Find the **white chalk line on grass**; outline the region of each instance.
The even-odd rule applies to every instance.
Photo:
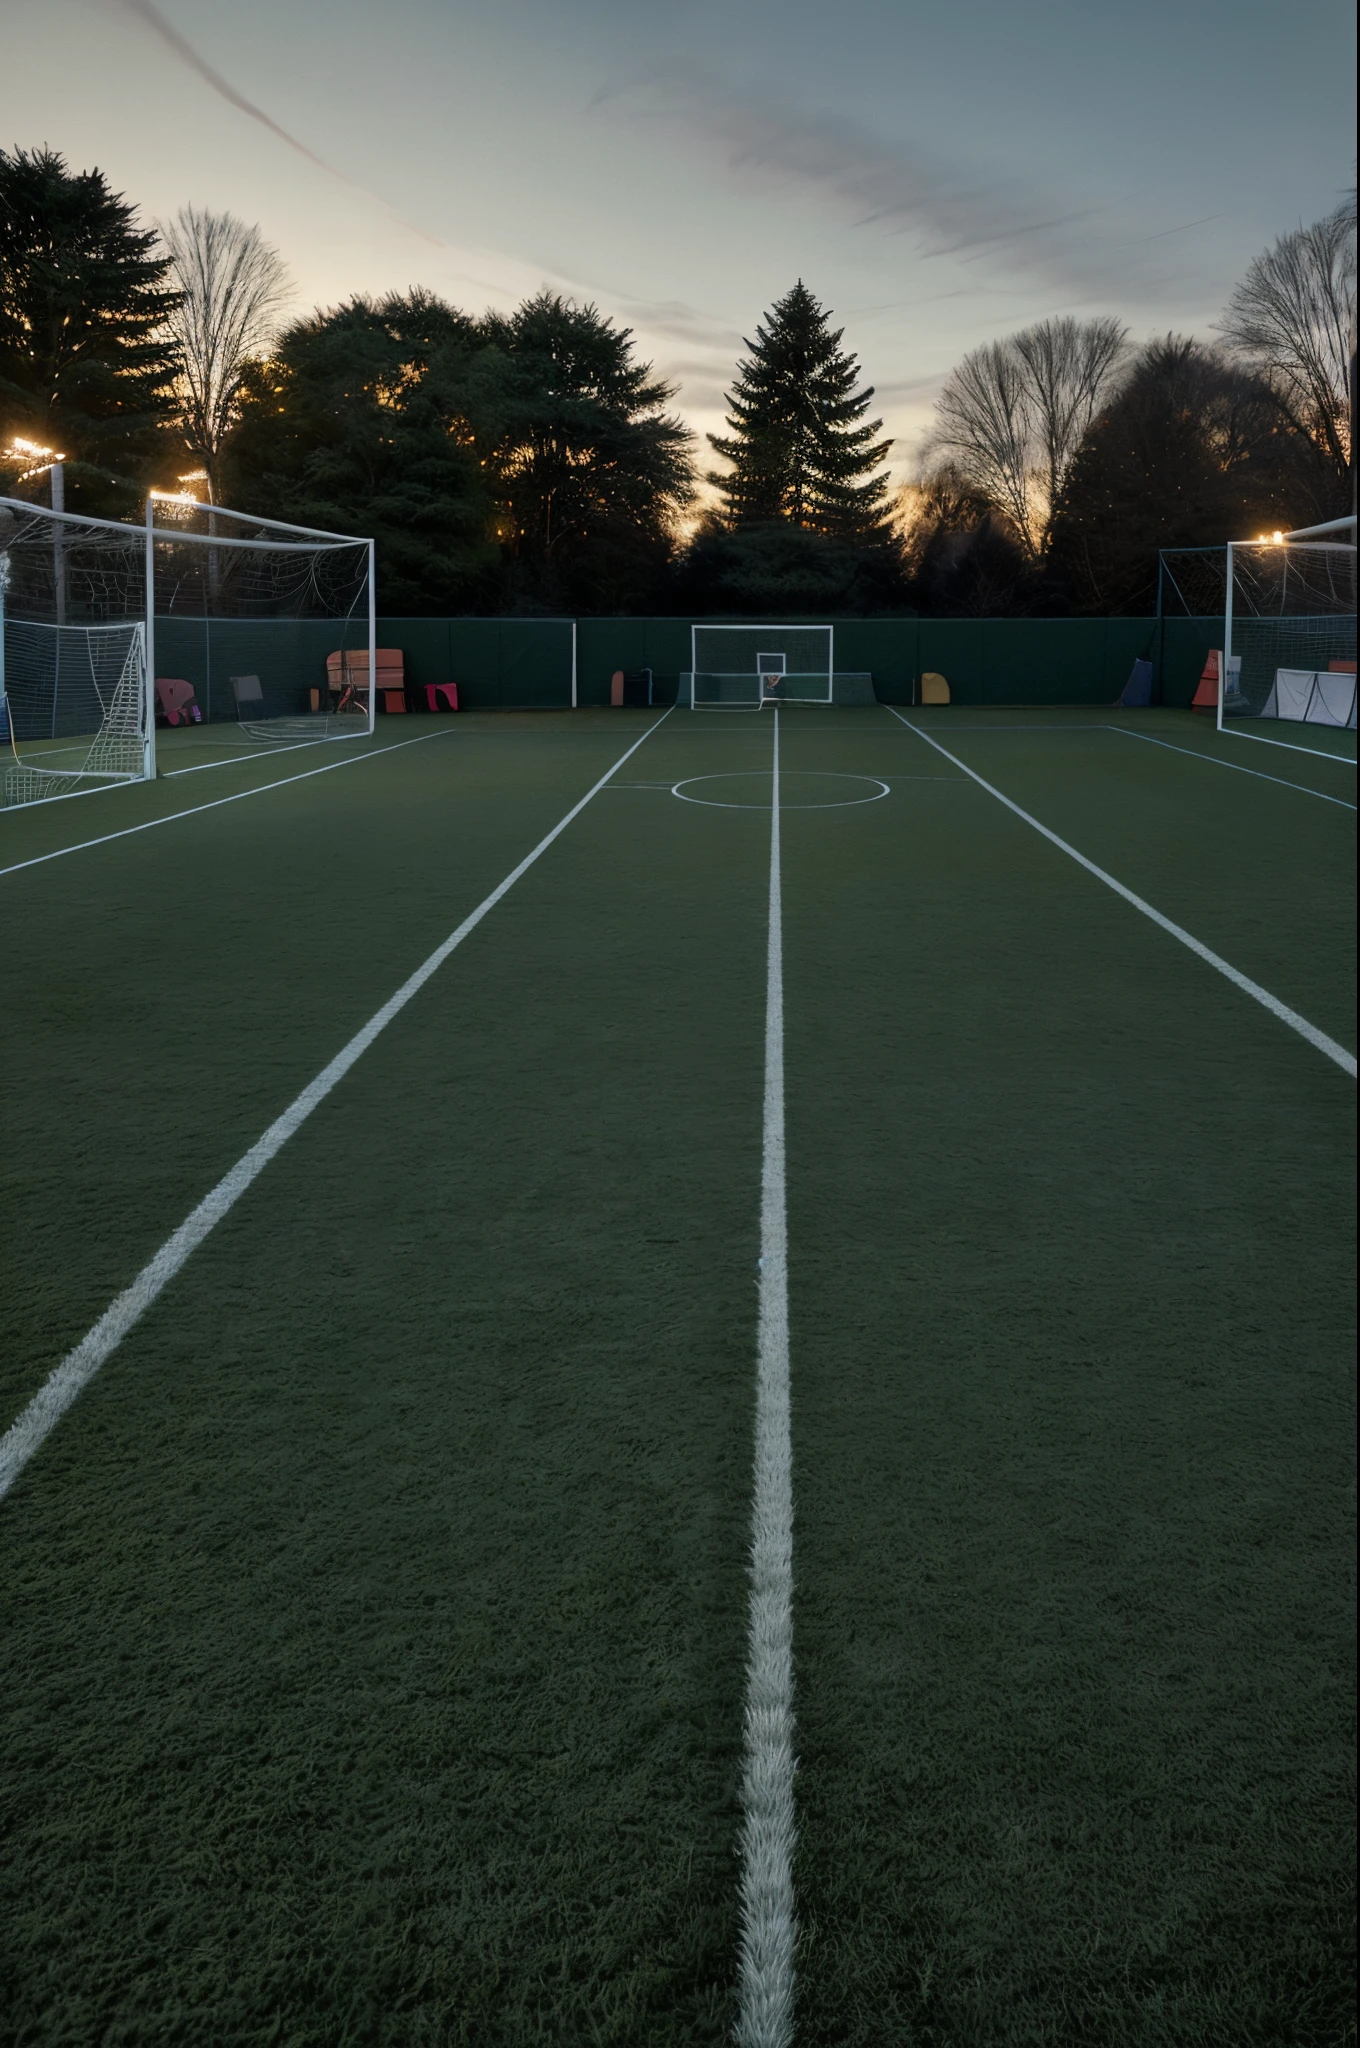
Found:
[[[233,765],[240,765],[315,746],[339,744],[353,746],[356,740],[345,737],[278,744],[265,743],[249,755],[229,755],[224,759],[194,763],[186,767],[163,770],[166,780],[189,773],[202,772]],[[208,742],[209,746],[229,743]]]
[[[203,1199],[63,1361],[0,1440],[0,1501],[86,1386],[190,1257],[293,1135],[432,976],[665,719],[663,714],[421,965],[330,1061]]]
[[[1344,1070],[1353,1080],[1357,1076],[1357,1058],[1334,1039],[1239,970],[1056,834],[908,719],[900,721],[948,759],[1019,818],[1240,989]]]
[[[1356,805],[1281,777],[1274,776],[1196,749],[1191,749],[1130,728],[1116,725],[1110,725],[1099,729],[1110,731],[1189,756],[1190,758],[1250,776],[1256,779],[1264,779],[1301,794],[1355,811]]]
[[[1357,766],[1357,759],[1326,750],[1301,746],[1288,741],[1274,739],[1265,735],[1243,732],[1234,722],[1218,728],[1225,736],[1278,747],[1310,756],[1334,762],[1353,768]]]
[[[755,1442],[751,1530],[749,1633],[744,1742],[739,2010],[737,2038],[742,2048],[787,2048],[793,2034],[795,1918],[792,1869],[795,1843],[792,1624],[792,1505],[779,777],[779,719],[775,711],[770,853]]]
[[[324,765],[179,811],[45,853],[0,869],[0,877],[81,851],[252,797],[306,779],[377,758],[385,753],[446,736],[443,732],[422,735]]]
[[[124,776],[97,783],[89,788],[72,790],[46,797],[40,800],[43,806],[84,798],[117,790],[128,790],[146,785],[142,776]],[[9,815],[14,815],[32,808],[27,805],[6,806]],[[20,757],[20,767],[28,766],[34,756],[26,754]],[[48,771],[55,775],[76,772],[56,769]]]
[[[355,744],[348,739],[338,742],[316,740],[261,747],[251,754],[230,756],[223,760],[211,760],[181,768],[165,769],[157,779],[171,779],[186,774],[235,765],[242,765],[272,758],[276,755],[324,744]],[[106,793],[109,788],[135,788],[143,783],[143,777],[135,776],[87,790],[69,791],[58,797],[46,798],[44,802],[67,801],[77,797]],[[27,751],[21,758],[21,766],[46,756]],[[65,753],[80,753],[82,749],[74,747],[54,751]],[[382,752],[390,749],[379,748],[370,751]],[[395,744],[405,745],[414,743],[409,741]],[[436,735],[421,735],[422,739]]]

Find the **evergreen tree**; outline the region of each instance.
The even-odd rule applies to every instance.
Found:
[[[875,474],[892,442],[875,440],[883,421],[866,419],[874,390],[855,390],[860,373],[856,358],[840,349],[843,330],[830,331],[828,314],[801,281],[774,306],[747,346],[751,354],[739,364],[733,391],[728,394],[730,437],[708,436],[713,448],[732,468],[708,478],[723,494],[727,522],[734,528],[779,521],[848,540],[871,541],[881,539],[887,516],[887,476]]]
[[[61,155],[45,150],[0,152],[0,433],[6,442],[19,435],[67,455],[71,502],[76,509],[125,511],[135,502],[155,463],[174,411],[171,389],[177,355],[163,328],[178,295],[166,285],[169,261],[156,252],[156,235],[138,227],[133,207],[111,190],[101,170],[72,173]]]
[[[362,297],[297,322],[282,336],[273,358],[248,370],[241,386],[240,417],[223,450],[227,500],[317,528],[375,536],[378,546],[381,603],[386,611],[419,613],[464,608],[496,561],[490,534],[492,502],[464,412],[468,362],[482,343],[474,323],[431,293],[418,290],[375,301]]]
[[[489,315],[478,325],[486,350],[475,360],[468,386],[468,414],[498,505],[497,525],[506,564],[509,601],[595,609],[629,608],[645,601],[668,564],[676,515],[692,498],[689,431],[666,409],[675,392],[636,357],[632,334],[598,312],[543,290],[507,316]]]

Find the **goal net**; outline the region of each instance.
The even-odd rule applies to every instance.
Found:
[[[1165,622],[1186,616],[1211,630],[1218,676],[1217,723],[1220,730],[1244,733],[1251,721],[1287,721],[1337,727],[1355,726],[1356,602],[1356,547],[1325,528],[1313,539],[1301,534],[1203,549],[1163,551],[1160,558],[1159,617]]]
[[[1227,551],[1223,681],[1219,696],[1218,726],[1233,718],[1279,719],[1335,727],[1356,726],[1356,548],[1333,541],[1284,541],[1280,543],[1230,544]]]
[[[142,779],[152,772],[147,683],[144,538],[139,529],[49,512],[18,500],[0,499],[0,746],[5,762],[0,798],[6,806],[86,793]]]
[[[323,532],[159,494],[151,503],[156,677],[187,684],[206,724],[233,721],[240,737],[265,746],[360,738],[374,730],[376,692],[371,686],[376,640],[372,542]]]
[[[691,630],[691,674],[681,679],[680,702],[688,701],[690,708],[759,710],[764,704],[831,704],[834,693],[833,630],[832,626],[693,626]]]
[[[0,498],[0,744],[7,760],[0,791],[6,806],[90,793],[155,775],[157,698],[194,707],[198,721],[233,724],[232,744],[286,745],[361,737],[373,731],[376,693],[370,686],[375,634],[371,543],[155,495],[145,525],[99,520]]]

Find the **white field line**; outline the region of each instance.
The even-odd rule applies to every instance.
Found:
[[[1177,745],[1144,733],[1116,725],[1102,728],[1186,755],[1191,758],[1259,779],[1264,779],[1301,794],[1355,811],[1356,805],[1303,785],[1298,785],[1287,779],[1270,775],[1263,771],[1250,769],[1240,763],[1227,761],[1199,750]]]
[[[161,779],[168,779],[185,774],[261,760],[280,754],[322,744],[337,744],[334,740],[315,740],[274,746],[261,746],[249,756],[238,755],[194,764],[186,767],[163,770]],[[22,766],[60,755],[88,753],[89,741],[84,746],[76,745],[63,748],[50,748],[39,751],[28,750],[19,758]],[[207,745],[224,745],[229,743],[207,741]],[[144,779],[136,775],[132,780],[139,781]],[[351,744],[347,738],[339,743]],[[73,794],[87,794],[95,792],[76,792]]]
[[[124,790],[145,785],[145,778],[138,775],[113,777],[97,783],[94,787],[63,792],[40,800],[44,807],[51,804],[85,798],[115,790]],[[12,815],[31,807],[25,805],[5,806],[7,812]],[[79,771],[45,770],[53,775],[74,774]],[[21,756],[20,766],[29,767],[32,757]]]
[[[51,745],[37,749],[26,742],[24,752],[19,756],[19,764],[25,766],[34,762],[72,755],[87,755],[96,735],[88,734],[61,745]]]
[[[793,2033],[795,1918],[792,1871],[795,1838],[792,1627],[792,1505],[788,1304],[778,713],[776,709],[769,891],[756,1414],[751,1536],[749,1634],[744,1743],[739,2012],[736,2037],[742,2048],[787,2048]]]
[[[342,744],[350,745],[354,743],[347,735],[338,739],[322,739],[273,745],[266,742],[249,755],[232,755],[220,760],[211,760],[180,768],[163,770],[165,779],[187,774],[257,761],[288,752],[321,745]]]
[[[570,825],[624,763],[664,721],[664,716],[644,733],[453,932],[428,957],[303,1090],[197,1206],[56,1369],[0,1440],[0,1501],[4,1498],[30,1459],[98,1371],[199,1246],[329,1093],[475,928]]]
[[[1356,760],[1344,755],[1339,755],[1326,750],[1300,746],[1290,742],[1273,739],[1264,735],[1248,733],[1240,730],[1235,721],[1217,728],[1223,735],[1256,743],[1266,744],[1334,762],[1354,769],[1358,765]]]
[[[1357,1076],[1357,1060],[1346,1048],[1235,967],[1081,853],[907,719],[901,721],[1029,826],[1243,991],[1333,1061],[1354,1080]]]
[[[966,722],[959,720],[941,721],[936,729],[953,731],[960,736],[973,732],[1005,733],[1018,737],[1041,737],[1053,732],[1088,732],[1112,729],[1104,722],[1093,718],[1089,720],[1078,721],[987,724]],[[895,706],[884,705],[896,718],[901,716]],[[919,731],[925,730],[912,725],[910,730]]]
[[[255,796],[306,779],[376,758],[385,753],[446,736],[444,732],[428,734],[356,755],[242,791],[88,840],[58,849],[0,869],[0,877],[74,853],[85,850]]]

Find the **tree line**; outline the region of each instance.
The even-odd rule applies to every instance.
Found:
[[[1350,389],[1355,310],[1355,200],[1261,255],[1238,286],[1213,343],[1172,335],[1135,349],[1117,320],[1051,319],[970,352],[945,381],[913,481],[893,495],[884,464],[891,448],[844,333],[801,280],[758,323],[727,394],[727,432],[707,437],[717,466],[702,469],[695,437],[673,410],[676,390],[639,358],[632,333],[598,311],[545,289],[509,313],[472,316],[420,288],[287,319],[288,272],[257,230],[230,216],[186,208],[171,222],[148,226],[98,170],[73,172],[55,151],[0,151],[0,491],[42,498],[45,450],[63,455],[68,509],[135,518],[148,488],[170,489],[317,527],[375,536],[387,612],[1048,613],[1147,610],[1155,588],[1157,550],[1337,516],[1351,508]]]

